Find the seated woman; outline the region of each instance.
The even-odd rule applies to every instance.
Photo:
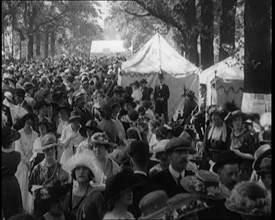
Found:
[[[101,192],[100,188],[91,185],[89,181],[97,182],[96,179],[98,179],[102,176],[102,172],[99,169],[94,163],[90,156],[82,153],[76,154],[69,159],[63,167],[71,174],[73,179],[77,182],[74,186],[71,192],[66,196],[65,203],[66,210],[75,216],[77,220],[89,219],[98,220],[102,220],[102,213],[104,198]]]

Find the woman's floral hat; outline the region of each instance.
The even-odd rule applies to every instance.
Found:
[[[184,189],[193,194],[199,195],[200,197],[211,200],[221,200],[226,198],[227,196],[227,192],[224,186],[219,182],[219,178],[218,175],[212,172],[205,170],[198,170],[196,174],[197,175],[183,177],[180,182]]]
[[[231,192],[231,193],[230,197],[226,199],[225,205],[228,210],[239,213],[240,214],[248,216],[263,216],[270,215],[271,213],[271,197],[270,197],[265,189],[255,182],[251,182],[245,181],[244,182],[238,183]]]

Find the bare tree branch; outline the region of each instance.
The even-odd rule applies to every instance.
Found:
[[[125,12],[131,15],[138,17],[144,17],[151,16],[151,14],[149,12],[144,14],[138,14],[134,12],[131,12],[126,9],[124,9]]]

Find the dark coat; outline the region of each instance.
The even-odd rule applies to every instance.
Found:
[[[139,218],[141,215],[141,211],[138,206],[139,203],[142,198],[147,194],[151,192],[156,190],[160,190],[160,186],[156,183],[152,181],[149,177],[142,174],[136,174],[138,173],[134,174],[137,180],[136,181],[137,183],[141,183],[138,186],[133,189],[133,203],[130,207],[129,205],[128,211],[132,213],[133,214],[135,218]]]
[[[170,198],[180,193],[188,193],[183,187],[178,185],[175,181],[173,177],[168,168],[167,169],[162,171],[155,175],[150,178],[161,187],[161,190],[164,190],[167,194],[169,198]],[[193,175],[195,174],[191,171],[185,170],[185,176],[188,176]]]
[[[11,115],[10,110],[11,109],[7,106],[3,104],[2,105],[2,110],[5,114],[7,117],[7,125],[8,127],[12,127],[13,124]]]
[[[163,84],[162,89],[160,89],[160,85],[158,85],[155,87],[154,96],[156,112],[157,114],[161,115],[161,113],[167,113],[168,111],[168,100],[170,96],[170,92],[169,87],[165,84]]]
[[[24,100],[22,104],[22,107],[29,113],[33,113],[33,109],[31,105],[30,106],[26,100]]]
[[[144,87],[142,90],[142,101],[146,100],[150,101],[152,99],[150,97],[153,91],[154,90],[150,87]]]

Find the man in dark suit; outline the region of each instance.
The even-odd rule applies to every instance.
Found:
[[[76,94],[74,100],[75,98],[76,106],[74,110],[79,113],[79,114],[81,117],[81,126],[85,126],[85,125],[87,121],[92,119],[92,115],[90,111],[89,111],[85,105],[85,97],[84,93],[79,92],[79,93]]]
[[[154,92],[155,108],[155,112],[161,117],[163,113],[164,117],[165,123],[168,123],[168,100],[170,96],[170,92],[169,88],[164,82],[164,77],[161,73],[159,76],[160,83],[161,84],[156,86]]]
[[[148,82],[147,83],[146,79],[142,79],[140,82],[142,94],[142,101],[147,100],[147,101],[151,101],[151,95],[153,91],[154,90],[150,87],[148,87],[146,86]]]
[[[192,140],[190,136],[187,132],[183,132],[179,137],[173,138],[166,144],[165,151],[167,152],[170,163],[168,169],[164,170],[157,174],[152,177],[152,180],[159,184],[162,190],[166,191],[169,198],[170,198],[177,194],[182,193],[187,193],[187,191],[181,186],[180,181],[182,177],[195,174],[192,171],[186,170],[187,162],[188,164],[189,153],[194,151],[194,148],[192,146]]]
[[[136,182],[138,185],[133,190],[133,204],[127,209],[135,216],[133,217],[138,218],[141,216],[141,212],[138,206],[139,203],[142,198],[147,194],[152,191],[157,190],[160,188],[157,183],[153,182],[150,178],[149,180],[148,171],[148,166],[150,154],[149,153],[149,146],[147,142],[143,141],[136,140],[129,144],[130,147],[128,155],[129,155],[133,171],[136,178]]]
[[[17,90],[16,88],[15,96],[15,100],[18,106],[23,108],[29,113],[33,113],[33,107],[32,109],[31,105],[29,105],[25,99],[25,90],[20,88],[19,88]]]

